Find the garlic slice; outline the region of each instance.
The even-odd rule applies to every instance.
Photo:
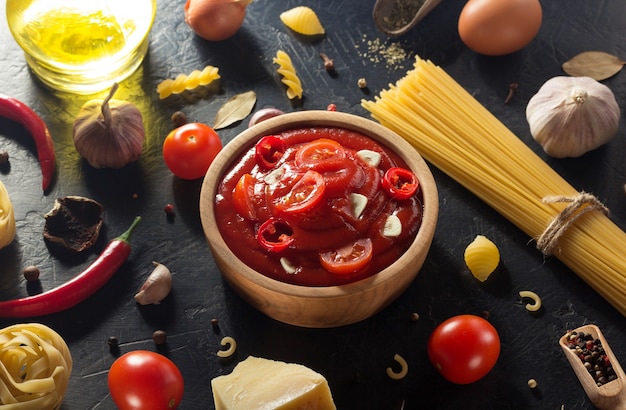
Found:
[[[363,149],[364,150],[360,150],[355,154],[367,164],[372,167],[378,167],[381,161],[381,154],[377,152],[371,150]]]
[[[283,176],[285,172],[285,170],[281,167],[272,171],[265,176],[264,181],[266,184],[271,185],[275,184],[280,181]]]
[[[388,216],[385,222],[383,230],[383,235],[386,237],[395,237],[399,236],[402,232],[402,224],[399,218],[394,214]]]
[[[286,272],[290,274],[295,274],[297,271],[297,267],[292,264],[289,260],[283,257],[281,257],[279,261],[281,265],[285,271]]]
[[[349,195],[352,207],[353,215],[356,219],[359,219],[368,203],[368,198],[364,195],[357,193],[351,193]]]

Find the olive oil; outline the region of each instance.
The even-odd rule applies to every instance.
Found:
[[[81,93],[93,93],[110,87],[113,81],[120,81],[132,73],[142,61],[148,47],[148,35],[155,16],[156,0],[67,0],[56,6],[48,0],[7,0],[7,17],[12,34],[25,53],[27,62],[34,73],[47,85],[60,90]]]

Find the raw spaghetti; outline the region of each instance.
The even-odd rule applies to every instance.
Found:
[[[423,157],[468,189],[535,240],[541,238],[550,226],[549,247],[540,249],[546,255],[553,254],[591,286],[626,317],[626,234],[607,217],[605,210],[592,195],[578,192],[442,69],[431,62],[417,57],[413,69],[396,83],[376,96],[374,101],[362,100],[362,106],[370,112],[372,117],[410,142]],[[553,197],[570,198],[553,201]],[[555,219],[561,226],[554,227]],[[576,209],[567,206],[576,203]]]

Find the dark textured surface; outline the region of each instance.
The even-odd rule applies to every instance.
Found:
[[[279,22],[279,13],[303,2],[258,0],[250,4],[244,26],[235,37],[220,43],[209,43],[195,37],[183,21],[183,1],[161,0],[151,39],[149,55],[141,69],[122,85],[115,98],[127,99],[140,106],[146,118],[147,136],[143,156],[137,163],[118,171],[92,169],[73,149],[71,122],[86,98],[57,94],[44,89],[33,79],[4,20],[0,20],[0,92],[23,100],[45,119],[53,133],[58,161],[56,179],[48,196],[41,193],[41,178],[33,144],[20,127],[0,119],[0,146],[11,154],[10,167],[0,173],[15,207],[18,228],[15,243],[0,251],[0,300],[20,297],[28,291],[21,272],[26,265],[39,265],[43,290],[63,282],[84,269],[109,240],[124,230],[137,213],[144,218],[134,237],[131,258],[111,281],[95,295],[72,310],[35,319],[54,328],[68,341],[75,364],[63,409],[114,409],[107,387],[107,371],[115,358],[109,351],[108,336],[117,336],[122,353],[136,349],[156,350],[151,334],[157,327],[168,332],[167,355],[179,366],[187,385],[181,409],[212,409],[211,378],[230,372],[237,362],[251,355],[305,364],[327,376],[339,409],[397,409],[405,399],[405,409],[427,408],[466,409],[557,409],[592,408],[556,341],[566,330],[589,322],[599,325],[623,366],[626,362],[626,319],[558,261],[544,258],[524,234],[440,171],[433,169],[440,192],[440,220],[429,257],[411,288],[383,312],[361,323],[337,329],[315,330],[297,328],[272,321],[249,307],[224,284],[205,243],[197,209],[200,181],[188,182],[174,178],[161,160],[161,144],[170,129],[169,115],[180,108],[192,119],[211,123],[219,106],[234,94],[252,89],[258,94],[257,108],[272,106],[291,112],[271,59],[280,48],[291,55],[305,87],[304,109],[322,109],[334,102],[340,110],[368,117],[360,102],[403,76],[411,64],[410,56],[401,64],[388,65],[378,54],[368,52],[367,41],[386,41],[371,22],[372,1],[310,1],[328,32],[323,39],[310,43],[293,35]],[[583,50],[598,49],[626,57],[626,5],[622,0],[544,2],[543,27],[531,46],[504,58],[482,58],[464,47],[455,30],[463,0],[443,1],[418,27],[396,41],[412,56],[416,53],[439,64],[543,157],[540,147],[531,139],[524,114],[526,103],[544,81],[561,73],[560,64]],[[495,369],[483,380],[465,387],[444,382],[427,360],[425,343],[434,326],[454,314],[488,312],[502,339],[502,352]],[[609,145],[575,160],[545,159],[576,188],[592,192],[607,204],[616,223],[626,229],[626,201],[623,186],[626,181],[626,124],[622,122],[618,136]],[[85,195],[104,204],[105,229],[95,248],[80,260],[68,260],[51,253],[42,239],[43,214],[52,208],[56,196]],[[209,65],[220,67],[222,90],[221,94],[189,103],[159,101],[154,87],[162,80]],[[501,249],[503,264],[491,282],[481,286],[470,275],[463,261],[463,250],[477,233],[490,237]],[[174,274],[174,293],[160,306],[140,307],[131,298],[152,268],[153,259],[170,267]],[[527,288],[537,291],[543,299],[544,311],[536,317],[525,311],[516,293]],[[384,373],[398,352],[410,363],[408,377],[394,382]],[[219,361],[215,354],[224,335],[233,336],[239,344],[235,357]],[[622,72],[607,81],[622,108],[626,102],[626,82]],[[321,50],[334,59],[338,75],[333,78],[325,72],[318,55]],[[247,126],[245,122],[219,132],[225,144]],[[519,92],[505,105],[508,83],[519,82]],[[176,218],[169,222],[162,208],[169,202],[176,206]],[[359,77],[367,78],[369,95],[356,87]],[[531,391],[525,382],[534,377],[540,387]],[[210,319],[219,318],[219,332],[212,330]],[[411,312],[420,313],[419,322],[409,321]],[[2,328],[17,321],[0,320]]]

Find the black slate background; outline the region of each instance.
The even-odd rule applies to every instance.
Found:
[[[557,160],[546,157],[530,135],[524,113],[528,100],[548,78],[563,74],[560,65],[579,52],[595,49],[626,57],[626,3],[619,0],[590,1],[580,0],[543,1],[544,17],[540,33],[528,48],[509,56],[492,58],[477,55],[462,45],[455,29],[463,0],[444,1],[416,28],[401,38],[388,39],[376,30],[371,18],[372,1],[254,1],[249,7],[244,26],[232,39],[213,44],[195,37],[183,20],[184,0],[161,0],[150,40],[149,54],[139,71],[122,84],[116,97],[136,103],[144,112],[147,136],[141,160],[119,171],[92,169],[73,149],[71,121],[87,98],[47,91],[31,75],[4,19],[0,19],[0,91],[26,102],[46,120],[53,134],[58,161],[56,178],[48,195],[41,192],[41,176],[32,141],[18,125],[0,119],[0,147],[11,153],[10,167],[0,173],[15,207],[18,230],[14,243],[0,252],[0,300],[27,295],[22,270],[27,265],[39,265],[43,290],[62,283],[84,269],[113,237],[121,233],[137,213],[144,218],[134,237],[131,258],[108,284],[81,305],[61,313],[33,319],[53,327],[68,341],[74,360],[74,370],[62,409],[115,409],[107,388],[107,371],[114,360],[106,341],[113,334],[120,340],[121,353],[137,349],[157,350],[150,336],[156,328],[168,331],[168,343],[164,351],[179,367],[187,383],[181,409],[213,409],[210,379],[230,372],[237,362],[251,355],[305,364],[327,376],[339,409],[398,409],[404,399],[406,409],[584,409],[592,407],[556,341],[566,330],[589,322],[599,325],[622,364],[626,364],[626,319],[556,259],[545,259],[523,233],[443,173],[432,168],[440,191],[440,218],[431,251],[418,278],[396,302],[367,321],[336,329],[303,329],[275,322],[249,307],[223,282],[207,247],[197,209],[201,181],[183,181],[173,177],[161,160],[161,144],[171,127],[169,119],[174,110],[182,110],[192,119],[211,123],[220,105],[233,95],[252,89],[258,93],[257,108],[272,106],[285,110],[324,109],[332,102],[342,111],[369,117],[359,103],[405,75],[416,53],[442,66],[574,186],[593,193],[607,204],[616,223],[626,229],[626,123],[611,143],[578,159]],[[502,340],[502,354],[491,374],[474,384],[459,387],[443,380],[427,360],[426,342],[435,325],[452,315],[487,311]],[[43,215],[52,208],[56,196],[85,195],[105,205],[105,228],[96,247],[80,260],[68,260],[50,252],[42,239]],[[219,66],[223,88],[218,95],[194,101],[159,101],[154,87],[162,80],[209,65]],[[463,263],[463,250],[476,234],[484,234],[498,244],[504,264],[486,285],[477,284]],[[175,275],[174,293],[159,306],[139,307],[131,298],[152,268],[153,259],[168,265]],[[301,4],[313,7],[328,31],[323,39],[311,42],[293,35],[277,18],[282,11]],[[302,107],[293,108],[285,96],[271,59],[280,48],[292,56],[306,91]],[[388,64],[368,51],[367,41],[397,42],[410,54],[402,64]],[[528,315],[516,294],[523,289],[533,289],[543,298],[544,308],[539,316]],[[401,381],[390,380],[384,372],[398,352],[409,362],[409,375]],[[215,354],[224,335],[233,336],[239,344],[235,357],[220,361]],[[626,81],[622,72],[605,82],[614,92],[621,107],[626,107]],[[338,75],[332,78],[324,70],[318,55],[321,50],[334,59]],[[246,121],[219,132],[225,144],[246,127]],[[510,83],[519,82],[519,91],[508,105],[503,103]],[[176,206],[176,219],[168,221],[162,208],[169,202]],[[367,78],[368,93],[356,87],[359,77]],[[534,377],[540,387],[530,391],[525,382]],[[212,330],[210,319],[219,318],[219,332]],[[411,312],[419,313],[420,321],[410,322]],[[2,328],[19,321],[2,319]]]

